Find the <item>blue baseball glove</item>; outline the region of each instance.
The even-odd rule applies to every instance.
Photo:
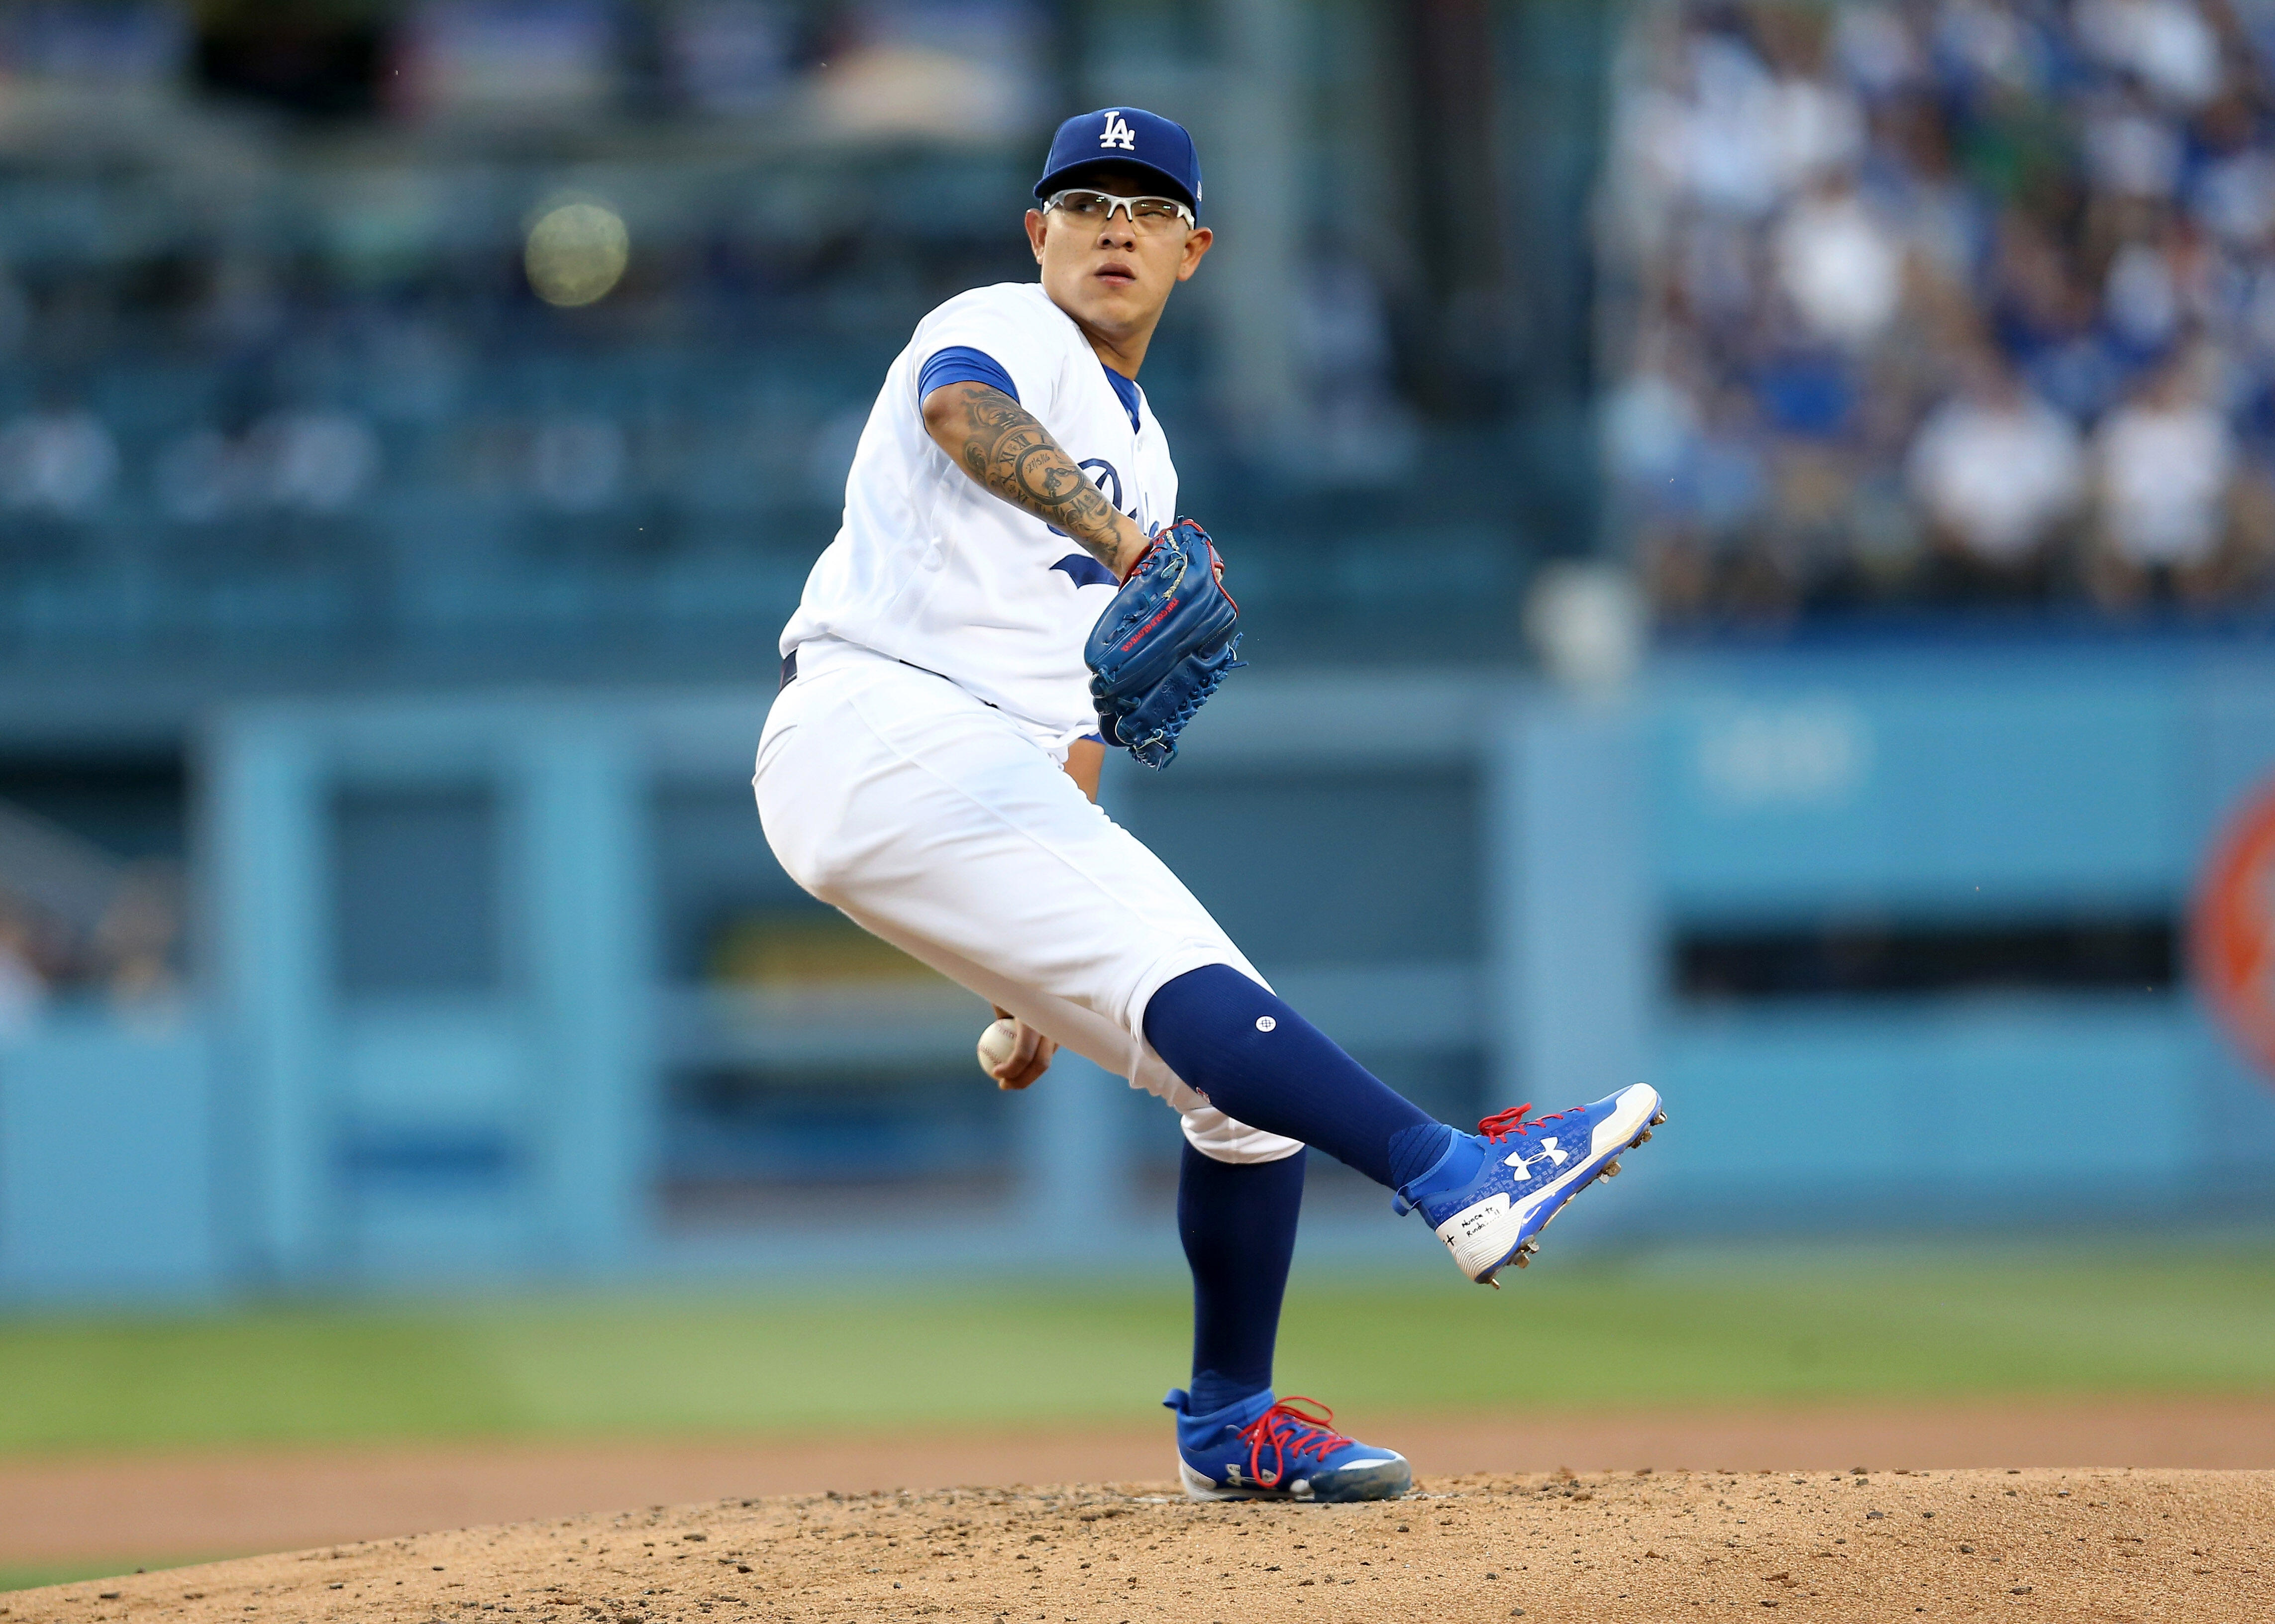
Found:
[[[1156,535],[1087,638],[1084,656],[1093,674],[1090,689],[1104,736],[1153,769],[1164,768],[1175,756],[1178,735],[1237,661],[1237,606],[1221,585],[1222,563],[1206,533],[1191,519],[1182,519]]]

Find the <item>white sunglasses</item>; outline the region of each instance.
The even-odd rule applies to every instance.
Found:
[[[1196,217],[1190,207],[1177,200],[1157,196],[1123,197],[1083,187],[1057,192],[1044,201],[1044,211],[1056,209],[1085,224],[1106,225],[1116,212],[1126,211],[1134,228],[1143,232],[1164,230],[1173,222],[1181,220],[1190,229],[1196,226]]]

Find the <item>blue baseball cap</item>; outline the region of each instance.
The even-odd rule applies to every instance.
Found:
[[[1202,175],[1195,145],[1189,132],[1175,122],[1140,109],[1114,108],[1070,117],[1057,128],[1034,194],[1039,200],[1062,189],[1078,170],[1107,162],[1127,164],[1158,175],[1198,213],[1202,197]]]

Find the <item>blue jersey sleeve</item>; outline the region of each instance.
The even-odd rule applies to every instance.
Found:
[[[921,403],[935,389],[957,381],[976,381],[996,389],[1017,402],[1020,398],[1018,388],[1007,369],[984,351],[965,345],[950,345],[935,351],[924,364],[918,375],[918,397]]]
[[[942,384],[964,381],[980,381],[1005,393],[1041,422],[1051,424],[1066,366],[1071,323],[1050,304],[1035,284],[1000,284],[962,294],[928,315],[919,326],[911,351],[916,363],[909,375],[917,405]]]

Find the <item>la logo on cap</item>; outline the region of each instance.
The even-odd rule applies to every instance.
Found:
[[[1110,110],[1105,114],[1106,126],[1099,142],[1102,149],[1118,147],[1122,150],[1135,151],[1134,135],[1126,120],[1119,110]]]

